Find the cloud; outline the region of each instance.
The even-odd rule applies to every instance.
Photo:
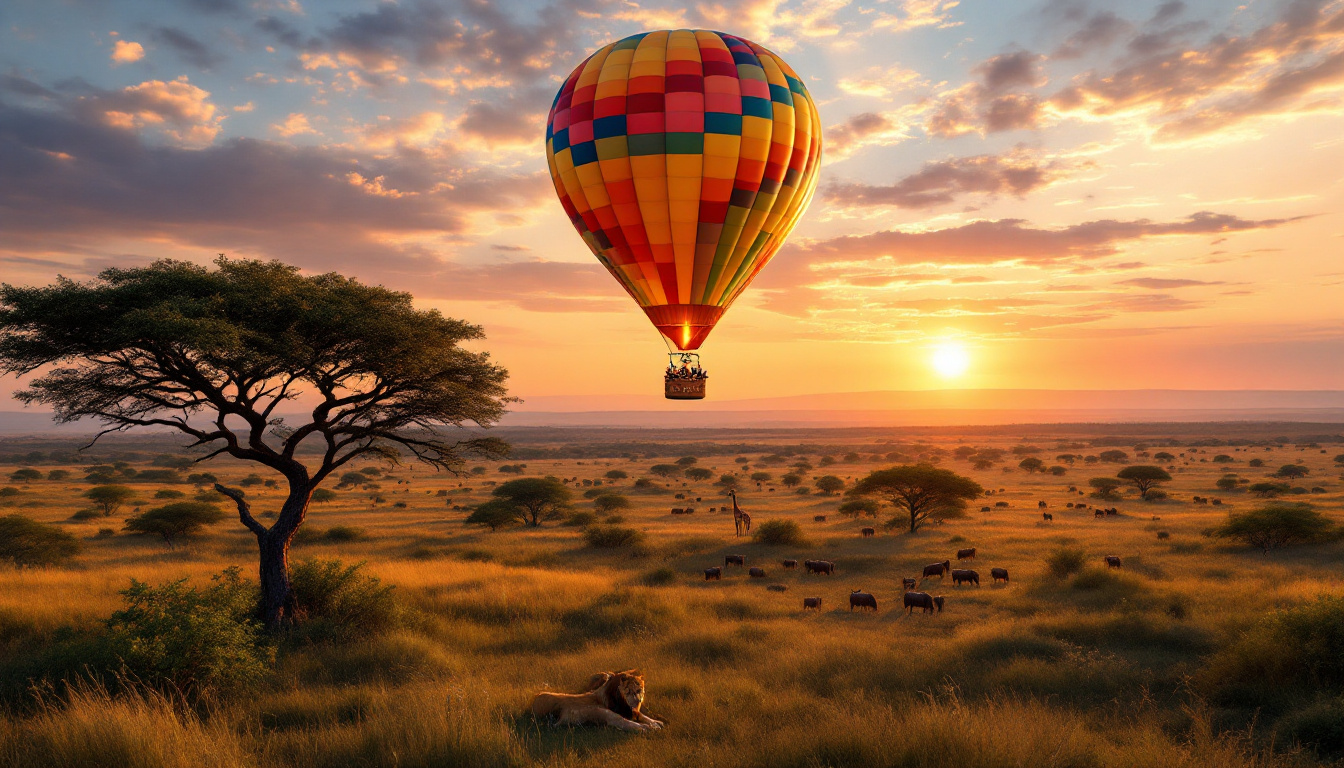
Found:
[[[970,194],[993,195],[1011,194],[1020,197],[1049,185],[1091,164],[1056,160],[1042,161],[1037,154],[1020,147],[1002,155],[980,155],[926,163],[919,171],[902,178],[892,185],[879,186],[850,182],[832,182],[823,189],[824,198],[830,203],[841,206],[889,206],[908,209],[923,209],[951,203],[960,196]]]
[[[884,112],[865,112],[852,115],[839,124],[824,129],[825,158],[828,163],[843,159],[868,145],[889,146],[910,138],[910,126],[921,107],[916,104],[895,110]]]
[[[960,4],[959,0],[901,0],[899,13],[890,13],[879,11],[871,23],[873,28],[893,32],[901,32],[924,27],[932,27],[939,28],[957,26],[961,23],[951,21],[951,11]]]
[[[224,62],[225,58],[200,41],[183,30],[173,27],[158,27],[153,30],[152,35],[154,40],[172,49],[187,63],[202,70],[210,70]]]
[[[535,312],[627,312],[631,306],[629,297],[614,279],[598,263],[580,263],[533,260],[472,266],[448,265],[431,277],[442,286],[441,298],[466,301],[484,301],[508,304]]]
[[[1046,82],[1038,69],[1041,56],[1027,52],[1016,52],[995,56],[982,62],[973,69],[981,81],[968,83],[940,94],[940,100],[926,120],[924,127],[927,134],[941,138],[953,138],[977,132],[994,133],[1015,130],[1033,130],[1038,127],[1042,114],[1042,103],[1038,96],[1017,89],[1038,87]]]
[[[441,136],[445,126],[445,119],[441,113],[427,111],[404,119],[387,119],[364,130],[362,137],[362,146],[369,149],[384,150],[399,146],[421,146],[429,144]]]
[[[460,135],[491,149],[510,147],[541,147],[544,135],[546,113],[542,106],[549,107],[549,95],[537,89],[529,89],[522,92],[515,92],[503,98],[471,100],[453,125]]]
[[[991,93],[1001,93],[1014,88],[1027,87],[1034,87],[1042,84],[1038,64],[1043,57],[1026,51],[1018,51],[989,58],[977,66],[973,71],[981,77],[985,89]]]
[[[1095,12],[1051,54],[1050,58],[1057,60],[1075,59],[1108,48],[1133,29],[1133,25],[1109,11]]]
[[[179,144],[190,146],[209,145],[219,133],[223,118],[210,101],[210,93],[192,84],[184,76],[173,81],[152,80],[117,91],[97,91],[78,98],[75,108],[86,114],[96,115],[103,123],[120,129],[138,131],[149,128]]]
[[[895,93],[928,84],[916,71],[901,66],[898,64],[887,67],[870,67],[861,74],[840,79],[836,86],[842,91],[851,95],[885,99],[889,98]]]
[[[137,42],[122,40],[116,40],[110,57],[112,61],[119,64],[136,62],[144,58],[145,54],[143,46]]]
[[[290,113],[283,122],[271,125],[271,129],[280,136],[288,138],[298,135],[317,133],[313,129],[307,116],[301,113]]]
[[[1225,281],[1204,281],[1192,279],[1166,278],[1135,278],[1118,282],[1122,285],[1130,285],[1147,289],[1158,290],[1164,290],[1177,288],[1201,286],[1213,286],[1226,285]]]

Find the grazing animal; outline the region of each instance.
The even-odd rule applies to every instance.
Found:
[[[973,548],[959,549],[956,554],[957,560],[968,559],[975,559],[976,555],[976,548],[972,547]]]
[[[1106,556],[1105,561],[1108,568],[1114,568],[1118,569],[1122,568],[1121,558],[1117,556]]]
[[[936,607],[941,610],[933,597],[926,593],[910,591],[905,593],[903,597],[903,603],[907,610],[907,615],[912,614],[914,608],[917,607],[921,608],[923,613],[933,613]]]
[[[1196,496],[1192,497],[1194,503],[1208,503],[1208,499],[1204,497]]]
[[[1053,521],[1053,517],[1052,513],[1045,512],[1047,513],[1042,513],[1044,521]]]
[[[991,575],[994,582],[996,583],[1001,580],[1005,583],[1009,583],[1009,574],[1007,570],[1008,569],[996,567],[991,569]]]
[[[861,590],[853,590],[849,597],[850,610],[852,612],[855,607],[864,608],[871,608],[876,612],[878,609],[876,598],[871,594],[862,592]]]
[[[1103,509],[1097,508],[1094,512],[1094,518],[1102,518],[1106,515]]]
[[[1004,501],[999,501],[995,503],[996,508],[997,507],[1005,508],[1010,506],[1008,502]]]
[[[902,579],[902,583],[903,589],[908,591],[912,590],[916,587],[917,583],[917,579],[910,577],[906,577]]]
[[[782,567],[786,569],[795,569],[799,562],[795,559],[787,559],[782,561]]]
[[[684,510],[681,508],[672,508],[669,514],[676,515],[684,514]]]
[[[1159,521],[1162,519],[1158,516],[1154,514],[1151,518],[1152,521]]]
[[[1046,501],[1042,500],[1038,502],[1038,508],[1043,509],[1048,507],[1048,505]]]
[[[645,682],[637,669],[614,673],[598,673],[590,679],[587,691],[577,694],[542,692],[535,696],[531,705],[531,714],[538,720],[548,720],[557,725],[606,725],[629,731],[646,731],[660,729],[664,724],[640,712],[645,696]]]
[[[719,567],[712,567],[704,569],[705,581],[714,580],[721,580],[723,571],[722,567]]]
[[[981,512],[990,512],[992,508],[987,506],[985,506],[980,509]]]
[[[1210,501],[1214,505],[1222,505],[1223,503],[1222,499],[1215,498]]]
[[[729,495],[732,501],[733,512],[736,531],[736,535],[741,536],[750,532],[751,524],[751,517],[739,507],[735,491],[730,490]]]
[[[819,610],[822,604],[822,597],[805,597],[803,600],[804,609],[815,609]]]
[[[933,563],[924,567],[922,573],[921,578],[926,578],[934,576],[942,578],[945,573],[950,570],[950,561],[944,561],[941,563]]]
[[[1118,509],[1114,508],[1107,508],[1104,513],[1108,516],[1118,516]]]
[[[951,574],[954,586],[958,586],[964,582],[969,582],[979,586],[979,577],[977,571],[966,569],[952,569]]]
[[[741,555],[725,555],[725,566],[732,565],[745,566],[745,556]]]
[[[942,612],[945,602],[945,597],[940,595],[941,596],[934,596],[933,600],[938,612]]]
[[[757,567],[751,567],[748,572],[750,577],[757,578],[762,578],[766,576],[766,573],[764,569]]]
[[[865,527],[861,529],[861,537],[866,538],[875,536],[875,529],[871,527]]]
[[[1072,502],[1067,502],[1066,504],[1066,508],[1072,508],[1076,505]]]
[[[819,560],[806,560],[804,563],[806,573],[810,574],[814,573],[820,575],[833,575],[835,567],[833,563],[829,561]]]
[[[824,515],[815,515],[814,518],[814,522],[826,522],[828,516]]]

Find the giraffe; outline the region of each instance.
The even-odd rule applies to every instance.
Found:
[[[751,519],[750,515],[741,509],[738,504],[736,494],[734,490],[730,490],[729,495],[733,503],[733,511],[734,519],[737,535],[740,536],[750,532],[751,524]]]

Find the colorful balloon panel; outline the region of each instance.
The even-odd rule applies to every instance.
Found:
[[[548,166],[563,208],[593,253],[638,303],[658,329],[680,350],[697,349],[722,315],[772,257],[804,211],[815,191],[821,156],[821,130],[816,106],[801,79],[782,59],[753,42],[719,32],[682,29],[641,33],[602,47],[572,72],[557,94],[548,119],[546,138]]]

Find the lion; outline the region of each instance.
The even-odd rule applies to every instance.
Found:
[[[645,731],[663,728],[663,723],[640,712],[645,696],[644,681],[638,669],[614,673],[606,672],[597,673],[590,678],[586,691],[578,694],[542,692],[536,695],[531,704],[532,715],[539,720],[547,719],[558,725],[606,725],[629,731]]]

